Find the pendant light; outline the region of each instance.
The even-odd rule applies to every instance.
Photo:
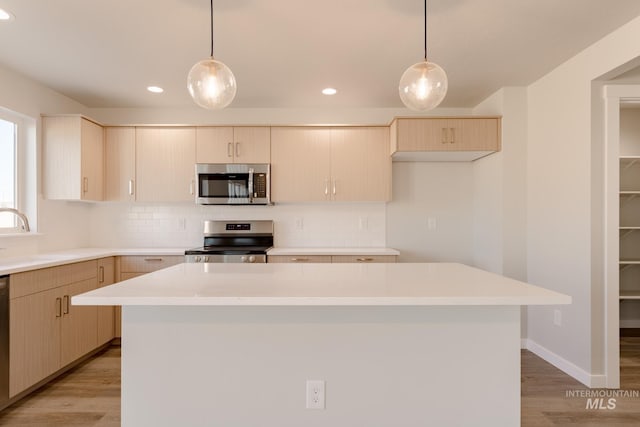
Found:
[[[400,80],[399,87],[399,94],[402,101],[409,109],[420,111],[426,111],[434,108],[440,104],[444,98],[446,94],[448,86],[448,80],[445,71],[438,65],[427,60],[427,2],[424,0],[424,60],[413,65],[404,72]]]
[[[233,101],[237,89],[235,77],[229,67],[214,58],[213,53],[213,0],[210,1],[211,22],[211,45],[210,58],[205,59],[195,64],[191,69],[188,75],[187,87],[189,92],[195,103],[204,108],[209,109],[222,109],[226,107]]]

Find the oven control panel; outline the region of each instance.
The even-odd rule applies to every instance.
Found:
[[[251,224],[247,223],[227,223],[225,229],[228,231],[250,231],[251,229]]]

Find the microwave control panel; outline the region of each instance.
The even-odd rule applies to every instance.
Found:
[[[254,198],[267,198],[267,174],[263,173],[255,173],[254,176]]]

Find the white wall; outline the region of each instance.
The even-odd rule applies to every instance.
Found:
[[[502,150],[498,153],[482,158],[473,163],[474,185],[474,264],[478,267],[520,280],[526,280],[526,144],[527,140],[526,87],[510,87],[501,89],[473,109],[475,115],[502,115]]]
[[[602,356],[593,349],[592,343],[603,342],[602,302],[598,296],[602,294],[602,277],[593,273],[604,263],[599,251],[592,251],[592,243],[600,244],[602,203],[592,203],[602,199],[601,186],[593,183],[601,182],[602,174],[602,159],[593,153],[601,153],[602,133],[593,131],[603,119],[602,115],[594,114],[593,102],[599,102],[600,92],[592,92],[592,82],[601,76],[637,58],[640,54],[640,18],[636,18],[577,55],[528,87],[527,196],[527,269],[529,282],[571,295],[574,303],[561,309],[563,326],[554,326],[552,307],[529,308],[528,338],[584,373],[583,382],[597,381],[604,368]]]
[[[393,162],[393,201],[387,204],[386,215],[387,245],[401,251],[400,261],[407,262],[445,261],[471,264],[473,257],[472,249],[473,235],[473,175],[472,164],[468,162],[438,162],[430,163],[408,162]]]
[[[37,189],[37,214],[32,210],[27,211],[33,224],[37,226],[37,230],[41,235],[0,237],[0,253],[0,257],[30,254],[43,251],[89,245],[89,213],[90,205],[43,200],[41,196],[41,187],[39,179],[40,127],[40,115],[44,113],[82,113],[86,110],[84,106],[46,87],[9,69],[0,66],[0,107],[11,111],[25,117],[30,124],[28,145],[33,145],[34,151],[30,146],[28,152],[35,151],[35,161]]]

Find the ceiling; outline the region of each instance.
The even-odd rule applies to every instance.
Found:
[[[239,87],[231,107],[299,108],[402,107],[398,94],[398,81],[406,68],[423,59],[423,2],[419,0],[214,0],[214,55],[233,70]],[[30,77],[90,107],[176,107],[193,106],[185,85],[190,66],[209,55],[209,0],[107,0],[101,2],[82,0],[0,0],[0,7],[16,15],[13,21],[0,23],[0,64]],[[430,0],[428,6],[428,58],[442,66],[449,76],[449,92],[441,106],[470,108],[501,87],[531,83],[567,59],[640,14],[640,0]],[[330,97],[321,95],[320,90],[328,86],[338,88],[338,94]],[[145,91],[150,84],[164,87],[164,94],[155,95]]]

